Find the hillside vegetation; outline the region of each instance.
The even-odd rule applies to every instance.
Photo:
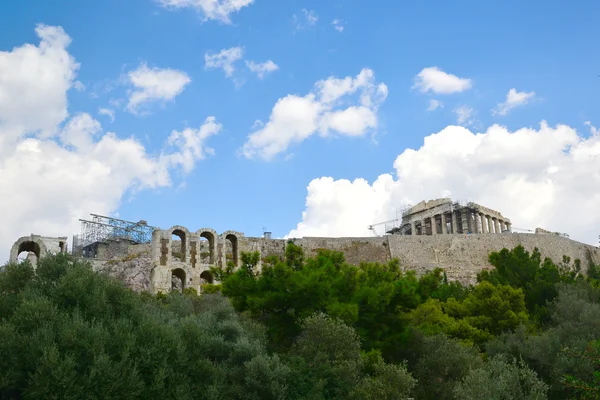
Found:
[[[420,277],[403,270],[398,263],[349,265],[341,253],[324,250],[307,259],[300,248],[289,242],[284,259],[265,259],[258,274],[259,253],[242,253],[242,267],[212,270],[222,283],[204,287],[209,294],[198,295],[191,290],[156,295],[137,294],[115,279],[93,272],[89,265],[63,254],[43,258],[35,269],[27,262],[3,266],[0,279],[0,399],[100,399],[379,399],[533,399],[598,398],[600,334],[600,271],[592,265],[585,279],[580,273],[580,260],[543,261],[539,252],[528,253],[521,247],[490,254],[490,261],[496,269],[479,274],[477,286],[467,287],[448,281],[440,268]]]

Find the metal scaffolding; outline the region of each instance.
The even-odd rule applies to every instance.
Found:
[[[132,222],[110,217],[94,214],[90,214],[92,218],[91,220],[80,219],[81,225],[81,233],[74,236],[73,251],[78,252],[87,247],[93,244],[100,243],[106,243],[110,241],[126,240],[135,244],[150,243],[152,239],[152,233],[157,228],[147,225],[147,221],[141,220],[137,222]]]

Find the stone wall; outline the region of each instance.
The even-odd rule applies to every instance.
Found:
[[[387,262],[391,259],[387,237],[341,238],[329,238],[308,237],[300,239],[295,239],[293,242],[303,248],[306,256],[310,257],[315,255],[319,249],[326,249],[344,252],[347,262],[358,265],[362,262]]]
[[[420,274],[437,267],[444,268],[449,279],[456,280],[466,283],[474,283],[478,272],[491,266],[488,261],[489,253],[505,248],[512,249],[521,244],[529,253],[537,246],[543,258],[547,257],[558,263],[562,261],[563,255],[570,257],[572,263],[576,258],[581,260],[583,268],[587,268],[588,254],[594,263],[600,263],[600,252],[598,248],[555,235],[541,235],[517,233],[506,233],[502,234],[478,234],[462,235],[414,236],[394,235],[388,236],[391,257],[399,259],[402,266],[406,269],[414,269]]]
[[[391,235],[382,237],[344,238],[308,237],[291,240],[303,249],[307,257],[314,256],[320,248],[344,252],[348,263],[375,262],[385,263],[397,257],[404,270],[414,270],[420,275],[437,267],[444,268],[450,280],[457,280],[463,283],[474,283],[478,272],[491,266],[488,261],[489,253],[505,248],[510,249],[522,244],[526,250],[531,252],[535,247],[539,249],[543,258],[548,257],[558,264],[567,255],[571,260],[580,259],[585,273],[589,259],[600,265],[600,249],[555,234],[542,234],[504,233],[500,234],[451,234],[431,236]],[[123,280],[126,285],[136,290],[165,291],[171,290],[172,275],[185,271],[185,286],[200,290],[202,283],[213,280],[208,271],[212,265],[225,265],[233,255],[232,238],[237,239],[236,258],[240,266],[240,252],[259,251],[262,259],[273,255],[283,259],[287,240],[245,237],[241,232],[227,231],[219,235],[206,227],[193,233],[182,227],[174,227],[168,230],[155,230],[151,244],[133,245],[126,242],[114,242],[103,246],[96,259],[88,259],[96,270]],[[27,242],[37,242],[46,251],[42,237],[35,235],[18,239],[13,249]],[[177,238],[173,241],[172,232],[177,229],[185,230],[184,257],[179,259],[182,242]],[[211,245],[200,236],[207,232],[211,234]],[[209,256],[210,246],[213,250],[213,263],[209,262]],[[48,238],[44,238],[49,247],[54,247]]]

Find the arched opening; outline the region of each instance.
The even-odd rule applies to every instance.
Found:
[[[64,253],[66,251],[65,246],[65,242],[61,241],[60,240],[59,245],[60,253]]]
[[[225,243],[226,249],[225,253],[227,262],[232,261],[236,267],[238,264],[238,237],[232,234],[228,234],[225,239],[226,239]]]
[[[205,271],[200,274],[200,277],[203,284],[206,283],[212,284],[214,280],[212,275],[209,271]]]
[[[172,247],[171,252],[173,260],[184,262],[186,261],[186,236],[185,232],[179,229],[177,229],[172,232]]]
[[[33,241],[27,241],[22,243],[18,246],[17,257],[17,261],[21,262],[27,259],[31,262],[32,265],[36,265],[40,257],[41,251],[39,244]]]
[[[176,290],[181,292],[185,289],[186,275],[185,271],[181,268],[177,268],[172,271],[171,282],[171,290]]]
[[[200,243],[199,247],[200,261],[201,264],[214,264],[214,259],[215,237],[211,232],[205,231],[200,234]]]

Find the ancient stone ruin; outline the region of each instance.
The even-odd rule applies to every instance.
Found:
[[[27,257],[32,263],[35,266],[40,258],[45,256],[49,253],[57,253],[68,252],[67,237],[48,237],[31,234],[32,235],[19,238],[12,246],[10,254],[10,261],[17,261],[19,256],[23,253],[27,253]]]
[[[427,201],[423,201],[403,211],[400,226],[391,232],[392,234],[415,235],[428,235],[447,234],[494,233],[511,232],[511,222],[499,212],[472,202],[454,202],[449,197]]]
[[[421,203],[401,211],[391,225],[386,224],[386,234],[369,237],[311,237],[284,239],[273,239],[268,231],[261,237],[246,237],[243,233],[230,230],[220,233],[210,228],[203,228],[193,231],[179,225],[166,229],[150,226],[144,221],[133,222],[92,214],[92,220],[81,220],[82,232],[73,237],[73,255],[89,261],[95,270],[116,277],[135,290],[147,290],[155,293],[192,288],[202,293],[204,283],[216,283],[210,271],[212,266],[225,267],[229,261],[239,268],[242,252],[260,252],[259,271],[266,256],[273,256],[283,259],[287,242],[291,241],[302,248],[308,257],[315,255],[321,248],[343,252],[349,263],[373,262],[384,263],[397,258],[404,270],[415,270],[419,275],[438,267],[444,268],[449,279],[468,284],[475,282],[477,273],[490,267],[488,259],[489,253],[522,245],[528,251],[538,248],[542,255],[559,264],[565,255],[573,262],[578,259],[585,270],[590,262],[600,263],[600,253],[597,247],[570,240],[567,235],[538,228],[527,233],[516,232],[509,219],[498,212],[472,202],[454,202],[446,197]],[[67,252],[66,237],[52,238],[32,235],[18,239],[11,252],[11,261],[16,260],[19,253],[30,252],[39,258],[50,252]]]

